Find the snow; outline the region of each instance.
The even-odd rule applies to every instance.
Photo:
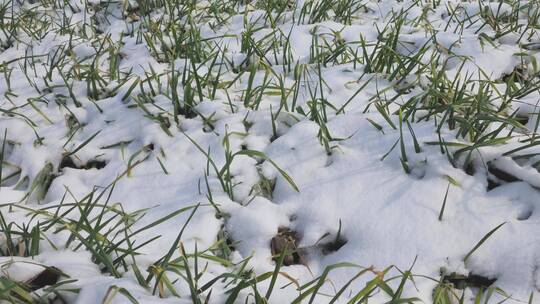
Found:
[[[34,226],[62,212],[73,223],[87,210],[89,219],[97,219],[102,209],[70,208],[90,203],[85,198],[94,189],[96,204],[131,216],[129,232],[143,230],[135,236],[136,245],[155,239],[141,248],[117,278],[102,271],[92,258],[92,253],[76,241],[66,246],[70,232],[50,229],[40,241],[41,252],[33,257],[0,257],[3,276],[23,282],[38,274],[43,265],[57,267],[76,281],[66,285],[81,290],[65,299],[75,303],[98,303],[105,298],[112,285],[128,290],[140,303],[191,303],[190,287],[178,272],[166,271],[180,298],[168,291],[161,297],[139,284],[131,264],[143,271],[167,254],[185,224],[181,242],[188,254],[205,251],[216,243],[220,231],[225,230],[236,244],[230,258],[235,267],[210,260],[198,261],[198,269],[206,269],[200,279],[201,286],[222,274],[237,270],[241,262],[249,258],[246,267],[259,274],[274,270],[270,242],[280,227],[288,227],[301,234],[300,247],[312,248],[305,265],[284,266],[271,297],[269,303],[291,303],[299,294],[289,277],[303,284],[321,275],[326,266],[346,261],[381,271],[392,265],[388,278],[410,268],[417,277],[405,286],[404,297],[417,297],[429,304],[442,267],[449,272],[472,273],[497,279],[496,285],[510,296],[506,303],[523,303],[533,293],[537,302],[540,285],[540,215],[537,211],[540,195],[540,174],[531,162],[522,165],[504,153],[519,146],[533,131],[540,94],[535,91],[512,104],[519,114],[530,117],[525,134],[516,134],[504,145],[474,149],[476,171],[472,176],[451,164],[438,146],[426,143],[440,141],[433,120],[411,123],[422,150],[416,154],[411,133],[404,127],[404,143],[412,173],[406,175],[400,162],[399,133],[369,104],[374,96],[394,97],[396,91],[380,91],[396,82],[374,73],[363,77],[365,66],[348,63],[321,67],[326,99],[343,114],[329,109],[327,128],[334,139],[330,156],[319,140],[320,125],[290,108],[280,109],[281,95],[264,95],[258,108],[244,107],[243,93],[249,83],[249,68],[226,93],[222,88],[193,107],[198,115],[192,118],[181,116],[177,126],[172,116],[173,104],[166,92],[157,95],[142,110],[133,98],[122,99],[132,84],[154,72],[165,75],[156,81],[165,87],[172,68],[179,74],[192,63],[186,58],[168,64],[154,58],[146,40],[127,35],[133,28],[122,20],[100,25],[122,54],[119,69],[133,75],[115,94],[90,100],[86,81],[71,80],[67,88],[58,70],[52,71],[52,80],[44,80],[48,67],[47,60],[38,61],[30,77],[36,88],[29,85],[22,66],[16,59],[28,53],[53,56],[56,50],[73,44],[71,59],[89,64],[97,49],[95,41],[70,40],[68,36],[50,31],[39,42],[24,33],[16,44],[0,52],[0,62],[9,62],[11,86],[7,85],[6,73],[0,73],[0,95],[11,91],[17,95],[0,99],[0,134],[7,129],[6,163],[21,168],[20,179],[27,177],[30,186],[45,166],[52,163],[55,176],[43,199],[12,182],[0,186],[0,211],[8,223]],[[516,35],[495,39],[493,45],[480,41],[480,32],[492,37],[496,31],[474,24],[458,32],[443,14],[444,4],[427,13],[437,41],[430,41],[431,33],[419,26],[407,25],[400,36],[400,53],[415,52],[426,43],[432,47],[428,53],[441,49],[449,78],[458,77],[497,81],[521,63]],[[389,13],[409,6],[413,1],[370,1],[350,26],[334,21],[296,25],[288,13],[279,28],[285,37],[290,34],[290,55],[294,66],[311,65],[312,34],[331,40],[337,31],[344,42],[359,48],[360,37],[371,43],[377,40],[377,29],[388,23]],[[247,58],[240,48],[246,26],[265,27],[252,36],[257,42],[273,31],[264,20],[264,11],[252,9],[249,13],[236,15],[215,30],[207,23],[199,24],[202,38],[216,37],[216,44],[225,48],[223,61],[237,68]],[[359,268],[340,268],[331,272],[320,292],[333,295],[357,273]],[[520,179],[488,191],[488,163]],[[297,106],[309,112],[310,91],[319,85],[316,73],[302,79]],[[347,243],[335,252],[324,254],[314,249],[318,243],[337,237],[338,229]],[[449,0],[442,3],[462,7],[456,17],[463,20],[482,11],[478,4]],[[105,161],[104,168],[60,168],[64,155],[73,151],[74,164],[81,167],[93,160]],[[374,276],[365,274],[351,284],[339,303],[345,303]],[[211,303],[224,303],[229,287],[219,280],[212,290]],[[263,179],[276,181],[271,197],[260,196],[252,190]],[[285,64],[282,53],[266,53],[266,62],[280,72]],[[493,2],[484,8],[495,15],[510,14],[512,6]],[[232,177],[232,194],[228,195],[218,177],[224,167]],[[393,111],[423,89],[418,85],[389,107]],[[465,261],[464,257],[487,233],[506,222]],[[246,149],[263,152],[271,161],[246,155],[229,156]],[[73,13],[70,23],[77,28],[88,22],[83,13]],[[455,131],[444,127],[441,132],[446,142],[458,142]],[[253,78],[253,88],[267,81],[262,67]],[[72,137],[66,118],[74,117],[81,125]],[[150,89],[147,82],[133,89],[131,97]],[[388,295],[374,294],[373,304],[389,301]],[[250,299],[250,289],[241,291],[238,304]],[[297,192],[275,165],[287,173],[299,188]],[[282,77],[287,88],[296,84],[293,75]],[[149,115],[166,117],[170,125],[161,125]],[[227,71],[221,81],[232,81],[237,75]],[[420,6],[410,11],[410,18],[423,14]],[[447,188],[449,192],[441,221],[439,216]],[[130,303],[126,297],[117,295],[113,303]],[[314,303],[328,303],[328,297],[317,296]],[[168,220],[146,229],[149,225],[172,214]],[[505,300],[505,296],[495,292],[492,301]],[[178,210],[198,206],[191,219],[192,208],[175,215]],[[266,291],[269,281],[262,281],[259,290]],[[115,80],[106,86],[111,91],[119,84]],[[394,125],[399,125],[398,115],[390,115]],[[98,60],[98,68],[106,70],[109,66]],[[186,91],[179,86],[178,93],[183,100]],[[525,152],[540,153],[536,145]],[[201,67],[197,73],[204,76],[208,68]],[[356,91],[370,79],[366,87],[356,96]],[[116,228],[111,220],[104,231]],[[467,296],[474,298],[475,290],[468,289]],[[71,1],[74,6],[84,7],[83,2]],[[76,108],[71,93],[82,106]],[[56,88],[46,92],[47,82]],[[533,30],[532,39],[538,39],[538,32]],[[182,256],[177,248],[172,257]],[[29,98],[38,98],[32,107]],[[399,279],[390,283],[396,289]]]

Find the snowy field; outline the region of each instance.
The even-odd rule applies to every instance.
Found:
[[[540,2],[519,0],[205,0],[0,0],[0,303],[438,303],[540,303],[540,113]]]

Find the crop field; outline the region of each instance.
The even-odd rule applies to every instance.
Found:
[[[433,303],[437,304],[540,303],[540,0],[4,0],[0,0],[0,303],[226,303],[314,303]]]

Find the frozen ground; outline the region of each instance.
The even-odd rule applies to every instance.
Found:
[[[540,302],[540,204],[539,92],[540,6],[537,1],[310,0],[208,1],[174,0],[38,0],[34,1],[0,0],[0,289],[0,299],[7,303],[47,302],[54,303],[362,303],[528,303]]]

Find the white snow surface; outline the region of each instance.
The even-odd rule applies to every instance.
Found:
[[[192,62],[182,57],[171,63],[156,59],[145,41],[129,34],[141,21],[124,22],[121,17],[100,24],[101,32],[117,44],[122,55],[119,70],[131,73],[130,80],[111,96],[104,94],[93,100],[88,95],[86,81],[72,80],[68,90],[56,68],[47,83],[56,87],[53,92],[45,89],[49,60],[39,59],[29,76],[35,87],[30,86],[19,58],[27,54],[51,56],[71,38],[52,29],[39,40],[25,34],[0,53],[0,62],[9,62],[10,87],[4,73],[0,73],[0,94],[15,93],[9,98],[0,98],[0,132],[7,130],[3,177],[20,169],[20,173],[0,186],[0,210],[7,223],[34,226],[64,211],[66,220],[77,220],[85,208],[69,210],[77,201],[82,207],[90,203],[85,197],[93,190],[96,203],[134,216],[129,231],[135,231],[185,207],[199,206],[190,220],[191,208],[135,235],[134,247],[159,236],[143,247],[127,265],[119,267],[119,278],[103,271],[86,247],[75,241],[66,246],[70,232],[44,231],[39,254],[32,257],[0,257],[3,275],[21,282],[38,274],[42,265],[57,267],[76,281],[67,285],[81,290],[77,294],[67,293],[66,300],[75,303],[100,303],[111,286],[123,287],[141,303],[191,303],[190,287],[181,275],[169,270],[166,274],[178,295],[166,290],[163,297],[139,284],[131,264],[135,261],[145,277],[147,268],[166,255],[185,224],[181,242],[187,253],[203,252],[214,245],[223,230],[235,244],[230,266],[199,258],[200,287],[222,274],[237,270],[243,260],[251,256],[246,267],[259,274],[274,270],[270,242],[280,227],[288,227],[300,234],[299,246],[309,248],[336,237],[341,224],[341,236],[348,242],[337,251],[326,254],[312,249],[304,264],[284,266],[268,303],[291,303],[299,294],[291,279],[303,284],[321,275],[327,265],[347,262],[381,271],[393,265],[385,277],[390,278],[410,268],[415,278],[404,286],[403,295],[430,303],[442,270],[464,274],[471,273],[497,279],[495,285],[506,293],[493,293],[492,302],[526,303],[531,295],[540,300],[540,212],[540,174],[531,163],[520,164],[502,153],[517,148],[533,129],[540,93],[533,92],[515,104],[516,111],[533,118],[526,126],[530,130],[514,134],[505,144],[474,149],[476,172],[471,175],[451,164],[436,143],[439,139],[433,119],[410,123],[422,150],[416,153],[411,134],[404,125],[404,145],[412,172],[405,173],[401,164],[399,144],[391,150],[401,136],[373,106],[365,109],[376,92],[392,84],[383,74],[364,74],[364,65],[349,63],[321,67],[325,98],[337,109],[345,106],[341,114],[329,108],[327,128],[334,139],[330,156],[319,140],[320,125],[290,107],[275,114],[280,107],[280,95],[263,95],[258,108],[245,107],[243,97],[250,76],[248,71],[226,91],[219,87],[213,99],[206,97],[195,106],[196,117],[179,116],[179,124],[175,124],[170,93],[158,94],[143,111],[131,96],[142,93],[139,84],[129,93],[130,85],[153,71],[169,75],[172,69],[179,73]],[[471,77],[496,81],[522,63],[516,54],[523,50],[518,43],[498,38],[487,44],[479,38],[481,33],[492,37],[494,30],[474,23],[458,32],[451,18],[480,18],[478,3],[447,0],[425,10],[437,39],[435,43],[423,25],[407,25],[400,35],[404,53],[428,43],[434,49],[451,49],[457,56],[447,61],[447,74],[453,77]],[[309,24],[295,24],[289,11],[277,25],[286,36],[289,32],[293,65],[310,65],[312,34],[322,38],[337,31],[346,44],[355,44],[362,38],[369,42],[377,41],[377,27],[384,27],[391,13],[411,7],[407,19],[422,14],[424,8],[409,1],[365,1],[367,9],[359,11],[350,26],[330,20]],[[241,47],[241,36],[247,25],[263,27],[253,37],[261,40],[272,28],[260,18],[264,12],[249,4],[240,8],[247,13],[235,15],[215,29],[205,22],[198,25],[202,36],[226,47],[222,81],[237,78],[231,67],[247,58]],[[326,303],[343,286],[362,268],[348,267],[332,270],[314,303]],[[226,140],[232,153],[247,149],[262,152],[268,157],[236,155],[231,163],[232,195],[226,194],[208,158],[221,170],[227,160]],[[84,65],[96,52],[96,40],[75,39],[70,56]],[[45,165],[52,164],[55,177],[41,200],[30,187]],[[520,179],[488,191],[488,162]],[[370,271],[350,284],[338,303],[346,303],[375,276]],[[309,88],[319,84],[315,73],[300,88],[297,106],[308,112]],[[60,166],[64,154],[77,150],[72,156],[74,164],[80,167],[95,159],[107,163],[103,168],[80,169]],[[219,280],[212,288],[210,303],[225,303],[230,287]],[[252,190],[263,179],[277,181],[270,197]],[[447,142],[466,142],[446,126],[441,132]],[[418,86],[396,100],[391,110],[423,90]],[[487,233],[501,225],[464,263],[464,257]],[[145,112],[168,117],[167,132]],[[74,27],[82,27],[87,17],[75,12],[70,20]],[[253,300],[251,287],[241,291],[237,303]],[[266,59],[281,73],[281,59],[268,52]],[[266,82],[264,68],[256,72],[253,87]],[[374,295],[370,303],[383,303],[392,299],[382,292]],[[489,6],[494,15],[511,11],[509,5]],[[73,115],[81,126],[72,134],[66,122]],[[454,17],[445,16],[445,5],[460,8]],[[271,162],[288,174],[298,188],[297,192]],[[286,88],[295,84],[292,74],[282,74]],[[371,77],[371,81],[350,103],[345,103]],[[477,290],[469,288],[465,301],[472,303]],[[39,6],[37,11],[54,19],[60,17]],[[98,217],[103,208],[97,207],[87,215],[89,219]],[[117,294],[113,303],[129,303],[127,298]],[[441,221],[438,216],[448,188],[445,209]],[[539,153],[538,145],[519,153]],[[260,283],[260,293],[265,293],[269,280]],[[387,282],[394,289],[399,285],[400,278]],[[399,123],[398,115],[389,115],[396,127]],[[209,68],[203,64],[197,73],[205,74]],[[106,87],[111,91],[119,82],[111,81]],[[397,93],[392,90],[384,93],[388,99]],[[179,97],[184,99],[185,89],[178,88]],[[534,31],[530,41],[538,41],[538,33]],[[173,258],[180,257],[180,249],[173,250]],[[71,1],[74,6],[84,7],[80,1]],[[71,94],[75,96],[81,106],[75,106]],[[68,73],[71,65],[64,66],[62,73]],[[224,215],[217,217],[216,208]],[[167,75],[160,81],[166,85]]]

